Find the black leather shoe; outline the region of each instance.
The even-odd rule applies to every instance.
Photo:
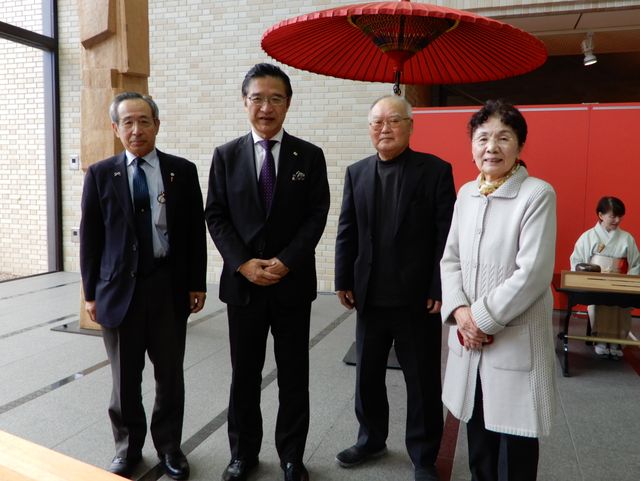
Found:
[[[308,472],[302,463],[286,463],[283,469],[284,471],[284,481],[309,481],[309,476]]]
[[[179,450],[171,453],[159,453],[158,455],[161,465],[168,476],[176,480],[184,480],[188,479],[190,472],[188,461],[182,451]]]
[[[427,466],[425,467],[415,468],[415,481],[440,481],[437,471],[435,466]]]
[[[108,471],[115,474],[125,478],[130,478],[134,471],[136,466],[141,460],[141,456],[137,457],[133,457],[128,458],[120,456],[115,456],[107,470]]]
[[[222,481],[244,481],[248,479],[248,475],[258,464],[258,457],[246,460],[244,459],[232,459],[222,475]]]
[[[377,451],[370,452],[356,445],[353,446],[336,454],[336,460],[339,465],[344,468],[349,468],[360,464],[366,461],[383,456],[387,452],[387,448],[385,447]]]

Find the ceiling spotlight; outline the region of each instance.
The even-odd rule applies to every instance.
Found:
[[[581,42],[582,51],[584,55],[584,61],[583,59],[584,66],[594,65],[597,61],[597,57],[593,53],[594,44],[593,39],[593,32],[587,32],[585,39]]]

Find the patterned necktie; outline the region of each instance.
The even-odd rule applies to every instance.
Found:
[[[138,247],[139,253],[138,270],[140,274],[148,274],[153,270],[154,258],[152,235],[151,210],[148,186],[145,173],[141,165],[146,161],[139,157],[133,160],[133,182],[134,216],[136,228],[136,232],[139,243]]]
[[[273,155],[271,151],[272,147],[278,142],[274,140],[261,140],[257,142],[261,145],[265,152],[265,156],[262,168],[260,172],[259,181],[259,189],[263,205],[267,214],[269,213],[271,206],[275,189],[276,177],[275,163]]]

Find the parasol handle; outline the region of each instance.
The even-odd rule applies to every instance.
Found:
[[[395,77],[393,89],[394,94],[400,96],[401,94],[400,84],[401,70],[400,71],[399,69],[395,71]]]

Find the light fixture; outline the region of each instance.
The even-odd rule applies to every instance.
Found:
[[[587,32],[585,39],[581,42],[582,50],[584,57],[584,61],[583,59],[584,66],[594,65],[597,61],[597,58],[593,52],[594,45],[593,40],[593,32]]]

